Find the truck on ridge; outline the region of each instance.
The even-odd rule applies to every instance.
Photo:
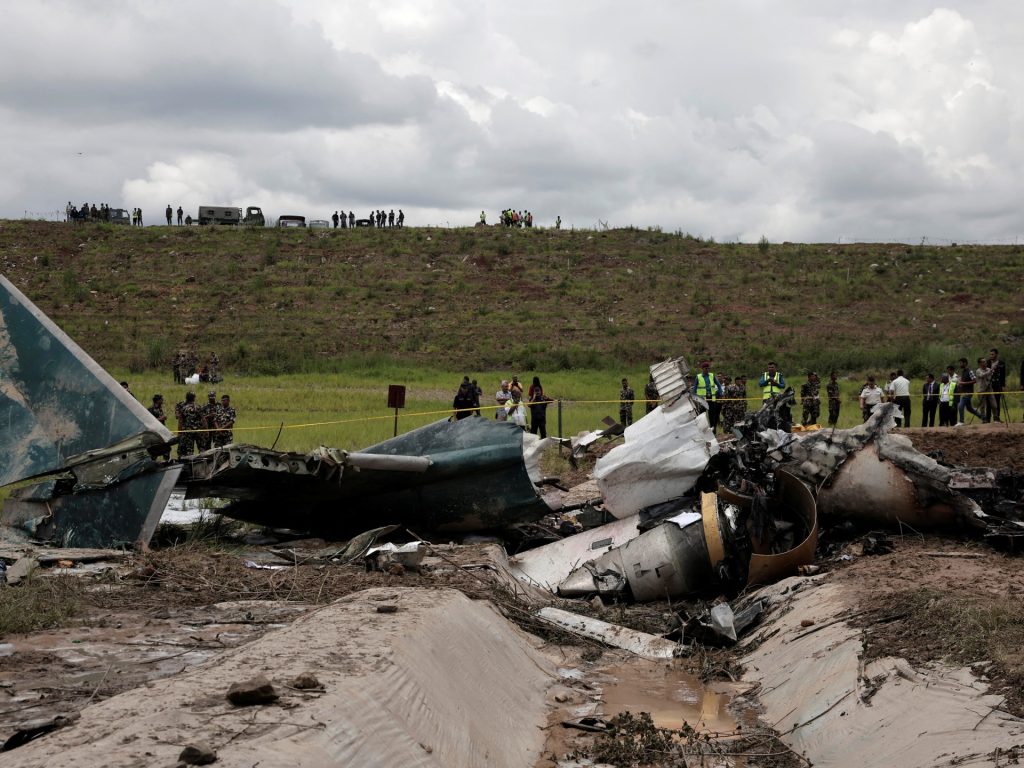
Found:
[[[197,220],[199,225],[234,225],[265,226],[265,217],[260,207],[254,206],[246,207],[244,217],[241,208],[220,206],[204,205],[199,208]]]

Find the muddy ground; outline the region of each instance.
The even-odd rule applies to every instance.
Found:
[[[302,557],[328,545],[315,539],[286,544],[299,554],[300,565],[287,565],[266,546],[255,546],[213,537],[85,568],[44,569],[28,583],[3,590],[0,619],[16,614],[39,628],[0,637],[0,742],[31,721],[76,710],[157,678],[174,675],[229,648],[248,643],[312,608],[365,588],[454,587],[474,599],[490,599],[519,626],[543,638],[548,647],[597,678],[613,673],[643,681],[645,672],[632,667],[623,673],[621,657],[597,646],[545,628],[515,604],[509,593],[469,566],[486,560],[486,546],[438,546],[423,572],[367,572],[361,564],[340,566]],[[1024,588],[1020,557],[1005,554],[980,541],[954,533],[941,535],[888,532],[889,553],[865,555],[861,536],[835,544],[819,562],[836,579],[854,584],[863,598],[847,620],[862,629],[868,656],[902,655],[916,665],[941,660],[974,666],[1006,700],[1005,709],[1024,716],[1024,608],[1019,596]],[[906,430],[921,451],[941,451],[947,463],[1021,468],[1023,425],[989,425],[952,429]],[[655,633],[669,631],[678,605],[605,606],[578,604],[579,611]],[[729,651],[702,649],[676,664],[673,674],[691,675],[729,686],[742,672]],[[553,721],[544,767],[576,751],[590,756],[601,737],[563,729]],[[804,765],[762,734],[750,748],[749,765]],[[756,729],[756,712],[747,712],[739,720]],[[717,720],[706,728],[720,734],[730,727]],[[641,739],[647,726],[633,722],[632,727]],[[251,565],[283,566],[284,570],[265,570]],[[588,466],[581,466],[573,482],[585,476]],[[600,696],[571,681],[593,699]],[[620,747],[605,744],[607,755]],[[613,714],[606,701],[602,714]]]

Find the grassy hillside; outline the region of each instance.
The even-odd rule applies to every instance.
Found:
[[[638,230],[581,231],[474,229],[334,230],[131,227],[5,221],[0,222],[1,270],[105,366],[137,372],[166,367],[174,349],[193,346],[203,354],[216,350],[228,372],[268,373],[358,370],[393,359],[450,370],[560,371],[574,368],[643,369],[649,362],[677,354],[712,357],[719,372],[756,374],[771,357],[791,376],[808,367],[849,372],[880,371],[900,364],[914,374],[998,346],[1014,370],[1024,349],[1024,259],[1022,247],[711,243],[685,236]]]

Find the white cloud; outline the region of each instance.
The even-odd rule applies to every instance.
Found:
[[[1012,238],[1024,230],[1022,215],[1006,202],[1021,198],[1023,56],[1014,37],[1024,10],[987,0],[945,8],[919,0],[894,5],[872,0],[839,9],[792,0],[722,5],[686,0],[630,6],[608,0],[557,3],[450,0],[326,0],[143,4],[115,0],[93,7],[57,0],[10,5],[0,30],[0,145],[9,151],[0,188],[0,216],[62,207],[67,197],[159,211],[169,202],[191,210],[201,203],[260,204],[271,213],[304,212],[320,218],[336,209],[404,208],[410,221],[473,223],[481,209],[530,208],[541,221],[560,213],[566,224],[654,225],[728,239],[833,239],[839,234],[886,238],[941,230],[962,240]]]

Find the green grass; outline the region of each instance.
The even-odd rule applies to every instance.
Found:
[[[105,366],[146,371],[162,353],[185,346],[218,350],[227,369],[247,374],[338,373],[363,356],[396,355],[404,365],[459,369],[555,372],[577,369],[632,370],[673,355],[712,356],[719,371],[758,373],[770,356],[788,373],[833,367],[854,376],[898,366],[918,376],[964,353],[971,357],[997,345],[1011,362],[1024,353],[1024,250],[1016,246],[909,246],[898,244],[722,244],[655,230],[560,231],[481,228],[329,231],[316,233],[262,229],[79,226],[21,221],[0,223],[0,248],[6,275]]]

